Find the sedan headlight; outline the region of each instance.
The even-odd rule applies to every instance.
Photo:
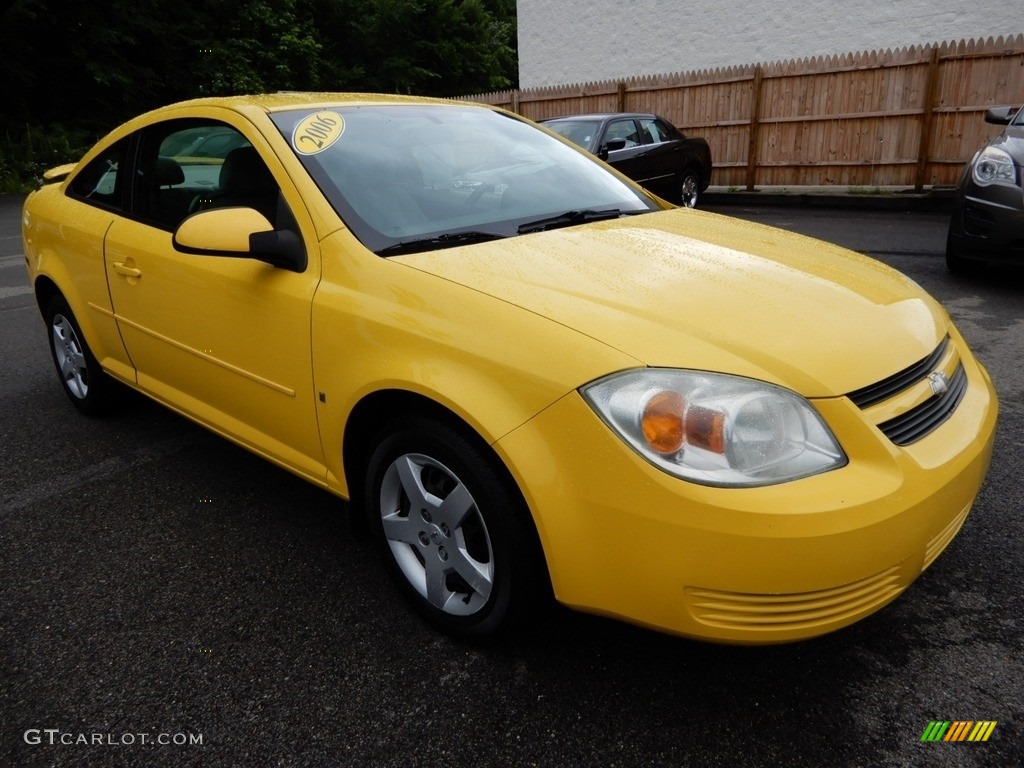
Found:
[[[989,146],[982,150],[974,164],[972,173],[974,181],[981,186],[986,186],[992,184],[1002,184],[1012,186],[1018,186],[1015,166],[1012,157],[1003,150]]]
[[[810,402],[788,390],[764,382],[728,375],[672,369],[644,369],[614,374],[583,387],[580,392],[606,423],[646,460],[677,477],[707,485],[733,487],[770,485],[819,473],[845,465],[848,459]]]

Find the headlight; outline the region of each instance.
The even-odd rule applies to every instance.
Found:
[[[1012,186],[1017,186],[1017,180],[1016,171],[1012,157],[1003,150],[990,146],[982,150],[974,164],[972,173],[974,181],[981,186],[986,186],[992,184],[1002,184]]]
[[[767,383],[729,375],[670,369],[644,369],[614,374],[583,387],[580,392],[606,423],[645,459],[673,475],[702,484],[729,487],[770,485],[819,473],[846,465],[847,458],[816,411],[805,399],[788,390]]]

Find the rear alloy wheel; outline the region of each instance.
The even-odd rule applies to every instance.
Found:
[[[700,180],[697,174],[691,169],[687,169],[683,173],[679,181],[680,203],[683,207],[692,208],[696,208],[700,193]]]
[[[74,315],[63,296],[57,295],[48,302],[45,314],[52,357],[64,390],[71,402],[81,411],[89,415],[97,415],[104,411],[109,404],[113,383],[103,372],[85,341]]]
[[[443,422],[415,419],[385,431],[375,447],[368,467],[366,494],[372,531],[402,592],[419,612],[442,631],[464,638],[479,639],[498,635],[517,623],[534,601],[541,571],[522,500],[504,471],[483,448]]]

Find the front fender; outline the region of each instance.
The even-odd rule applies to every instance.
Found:
[[[341,448],[347,420],[363,399],[381,391],[409,392],[442,406],[470,426],[486,442],[491,445],[576,387],[607,373],[640,365],[637,360],[593,339],[519,307],[392,260],[382,259],[366,251],[363,258],[349,233],[338,233],[334,243],[325,243],[324,278],[314,300],[312,316],[313,367],[318,399],[318,419],[329,472],[341,495],[348,496],[349,485],[342,466]],[[355,258],[340,257],[328,252],[341,245]]]

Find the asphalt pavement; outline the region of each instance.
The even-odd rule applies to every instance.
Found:
[[[766,648],[727,647],[687,641],[596,617],[557,610],[534,634],[483,650],[449,640],[418,621],[397,595],[368,543],[350,538],[339,501],[141,397],[131,397],[119,413],[102,421],[81,416],[66,402],[49,359],[45,332],[26,282],[19,233],[19,198],[0,198],[0,572],[0,766],[550,766],[567,767],[702,766],[1018,766],[1024,763],[1024,608],[1020,591],[1024,562],[1024,494],[1024,271],[1004,267],[972,281],[953,280],[943,265],[946,213],[897,205],[872,210],[711,199],[712,210],[809,234],[867,252],[906,272],[942,302],[995,380],[1002,407],[992,468],[970,519],[944,555],[896,602],[859,624],[813,641]],[[997,721],[987,743],[921,742],[930,721]]]

